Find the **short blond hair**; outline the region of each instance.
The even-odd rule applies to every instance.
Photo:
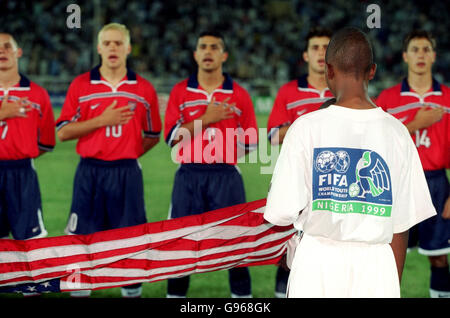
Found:
[[[101,36],[105,31],[110,30],[115,30],[119,31],[123,33],[125,37],[125,41],[127,45],[130,45],[130,33],[128,29],[125,25],[118,23],[110,23],[108,24],[103,26],[101,30],[99,31],[98,36],[98,44],[101,44]]]

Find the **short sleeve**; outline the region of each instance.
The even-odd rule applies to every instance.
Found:
[[[274,103],[273,107],[268,119],[268,124],[267,128],[268,132],[268,138],[270,142],[274,135],[275,136],[279,129],[284,126],[291,124],[288,113],[286,108],[286,104],[284,91],[282,87],[277,94]]]
[[[67,124],[71,122],[76,122],[81,116],[81,110],[79,106],[78,91],[78,79],[75,79],[70,85],[68,90],[66,96],[64,103],[62,107],[60,115],[56,122],[56,127],[58,130]]]
[[[152,85],[148,82],[148,87],[145,92],[146,108],[146,114],[144,122],[144,137],[149,138],[159,138],[161,132],[162,126],[159,109],[159,105],[156,91]]]
[[[387,95],[388,95],[386,90],[381,92],[375,102],[375,104],[379,107],[380,107],[385,111],[387,111],[388,107],[388,100]]]
[[[408,143],[406,152],[407,156],[405,161],[401,163],[402,167],[399,172],[399,176],[397,176],[400,180],[393,198],[393,233],[399,233],[404,232],[413,226],[430,217],[437,215],[432,202],[429,190],[417,150],[410,138],[406,140]]]
[[[273,224],[283,226],[293,224],[297,219],[301,211],[306,207],[308,195],[306,180],[305,176],[306,172],[304,148],[297,137],[297,130],[298,126],[291,126],[287,133],[275,166],[268,195],[264,216],[266,220]]]
[[[252,151],[256,149],[258,142],[257,125],[256,118],[252,101],[250,96],[246,90],[242,90],[239,101],[239,105],[241,106],[242,112],[241,116],[239,116],[239,124],[243,129],[244,133],[238,135],[238,145],[242,148],[248,151]],[[255,132],[247,134],[244,132]]]
[[[52,107],[51,103],[50,98],[46,90],[43,89],[43,94],[41,106],[42,115],[39,121],[39,130],[38,145],[39,149],[46,151],[52,151],[55,145],[55,121]]]
[[[174,145],[173,142],[179,128],[184,122],[184,120],[180,111],[179,107],[182,103],[182,97],[180,93],[180,84],[177,84],[172,90],[169,97],[167,108],[165,113],[164,126],[164,137],[167,144],[171,147]]]

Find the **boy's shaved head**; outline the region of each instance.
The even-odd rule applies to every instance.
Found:
[[[372,47],[368,38],[365,33],[358,29],[353,27],[347,27],[340,30],[333,35],[328,45],[325,58],[326,63],[332,65],[342,73],[352,75],[358,80],[360,76],[364,76],[370,69],[373,64],[373,54]]]

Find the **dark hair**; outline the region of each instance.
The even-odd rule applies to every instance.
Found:
[[[357,28],[353,27],[346,27],[336,32],[331,38],[327,48],[325,59],[326,63],[331,64],[342,72],[348,74],[353,74],[358,79],[361,74],[366,74],[370,69],[373,64],[373,55],[372,46],[366,34]]]
[[[408,48],[410,41],[416,38],[424,38],[428,40],[431,44],[434,51],[435,50],[436,44],[435,38],[433,36],[430,32],[423,30],[413,30],[405,36],[403,43],[403,52],[406,52]]]
[[[309,31],[305,39],[305,44],[304,51],[305,53],[308,49],[309,44],[309,40],[314,37],[326,37],[331,38],[332,36],[332,32],[330,29],[323,27],[319,27],[312,27]]]
[[[222,41],[223,45],[223,49],[225,50],[225,42],[223,34],[220,31],[216,30],[205,30],[199,34],[197,39],[199,39],[202,37],[206,36],[210,36],[218,38]]]

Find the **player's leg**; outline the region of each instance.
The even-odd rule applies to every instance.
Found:
[[[5,178],[3,180],[7,186],[4,190],[3,203],[3,209],[6,213],[1,216],[4,221],[9,225],[12,235],[14,239],[22,240],[41,237],[45,237],[47,234],[43,221],[41,209],[41,197],[37,175],[32,165],[32,159],[23,159],[25,160],[10,161],[8,168],[2,166],[0,169],[4,170],[3,174]],[[39,292],[23,292],[24,297],[39,296]],[[2,162],[3,166],[9,162]]]
[[[89,159],[81,159],[77,167],[74,178],[71,208],[67,224],[65,230],[66,234],[90,234],[101,230],[104,218],[104,213],[105,209],[103,195],[98,186],[98,167]]]
[[[98,173],[98,167],[94,164],[92,160],[86,159],[81,159],[77,167],[75,174],[73,186],[73,191],[71,209],[65,231],[68,235],[75,234],[90,234],[100,230],[103,223],[105,207],[103,205],[103,201],[102,194],[97,185]],[[74,298],[85,298],[91,296],[91,290],[70,291],[70,296]]]
[[[145,209],[144,194],[142,170],[137,160],[120,160],[110,167],[106,167],[103,184],[105,193],[106,203],[107,219],[104,225],[105,230],[133,226],[143,224],[147,222]],[[122,287],[121,292],[122,297],[127,298],[139,298],[142,294],[142,283],[138,283]]]
[[[208,173],[208,210],[214,210],[247,202],[246,201],[243,179],[237,167],[226,165],[218,165],[215,167],[222,167]],[[248,298],[252,297],[250,272],[247,267],[242,267],[238,268],[233,268],[229,270],[229,279],[231,294],[232,298]]]
[[[278,298],[286,298],[286,295],[288,280],[290,272],[288,269],[284,269],[282,266],[278,266],[277,269],[276,275],[275,290],[275,297]]]
[[[203,182],[204,176],[196,167],[196,165],[181,165],[175,174],[173,189],[172,191],[171,206],[169,213],[169,218],[175,218],[206,212],[203,202],[202,190],[201,185]],[[168,279],[167,292],[167,298],[179,298],[186,297],[189,288],[190,276],[185,276],[180,278]]]
[[[45,237],[47,233],[44,225],[42,216],[41,197],[37,174],[32,165],[31,159],[17,160],[9,170],[6,194],[5,198],[6,202],[9,223],[11,227],[11,231],[14,239],[22,240],[41,237]]]
[[[424,221],[419,224],[420,237],[419,242],[419,253],[428,256],[430,263],[430,297],[450,297],[450,279],[449,266],[447,256],[450,252],[450,220],[442,218],[442,214],[445,203],[449,195],[450,187],[444,170],[440,171],[425,172],[432,200],[437,212],[437,215]]]
[[[1,239],[5,239],[9,238],[10,228],[7,211],[6,198],[6,196],[5,198],[7,186],[6,188],[7,182],[6,184],[7,176],[8,172],[4,169],[0,169],[0,237]]]

